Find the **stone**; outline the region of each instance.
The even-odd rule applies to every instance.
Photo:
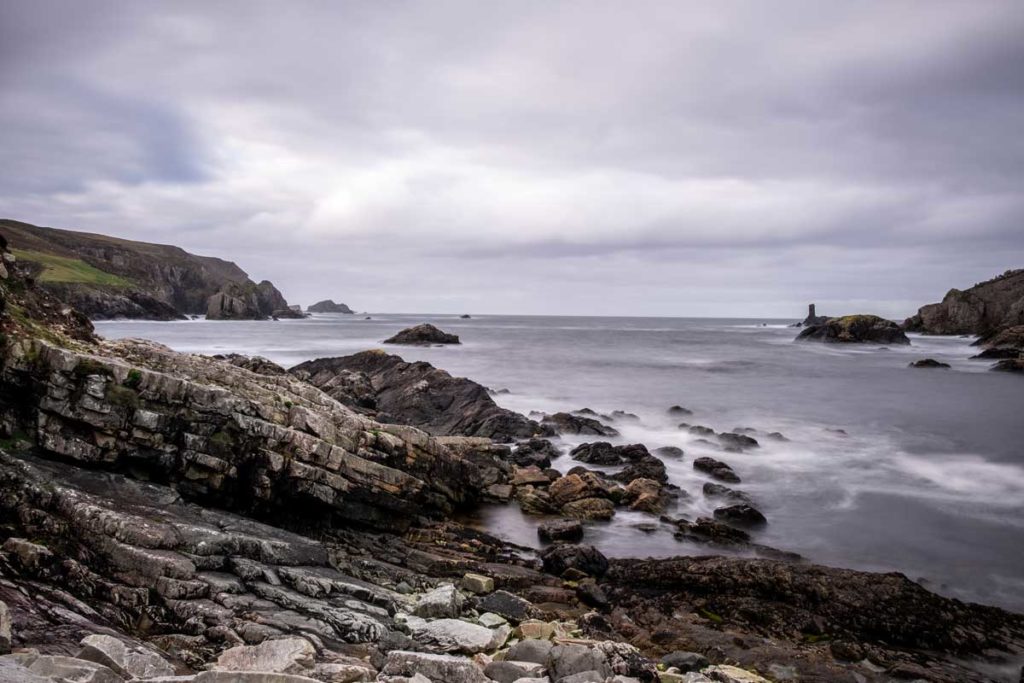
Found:
[[[386,344],[409,345],[460,344],[459,336],[444,332],[435,326],[428,323],[423,323],[403,330],[382,342]]]
[[[375,680],[377,671],[366,664],[330,662],[317,663],[311,677],[324,683],[356,683]]]
[[[557,458],[560,454],[558,448],[548,439],[535,438],[519,443],[513,451],[512,460],[517,466],[536,466],[542,468],[550,468],[552,459]]]
[[[574,570],[599,578],[608,570],[609,564],[607,558],[593,546],[573,544],[558,544],[548,548],[541,552],[541,557],[545,571],[560,577],[568,570]]]
[[[382,675],[399,676],[409,676],[420,674],[437,683],[489,683],[482,669],[473,660],[454,656],[395,650],[388,653],[381,671]]]
[[[538,535],[542,541],[551,542],[561,541],[576,542],[582,540],[584,533],[583,525],[578,520],[556,520],[558,521],[545,522],[540,524],[537,529]]]
[[[473,573],[468,573],[463,576],[461,583],[462,588],[470,592],[482,595],[494,591],[494,580],[493,578]]]
[[[951,368],[951,365],[947,363],[941,362],[931,358],[926,358],[911,362],[908,367],[917,368],[947,369]]]
[[[693,469],[706,473],[716,479],[729,483],[740,483],[741,481],[739,477],[728,464],[713,458],[704,456],[696,459],[693,463]]]
[[[685,454],[682,448],[672,446],[663,446],[655,449],[653,453],[658,456],[673,458],[682,458]]]
[[[442,584],[420,597],[413,609],[413,613],[418,617],[429,618],[453,618],[461,615],[464,599],[453,584]]]
[[[549,660],[554,646],[551,640],[527,638],[513,645],[509,650],[506,656],[508,660],[532,662],[539,664],[546,664]]]
[[[53,683],[53,679],[43,677],[33,673],[27,668],[17,661],[12,658],[4,656],[0,656],[0,683]]]
[[[48,677],[57,681],[67,681],[75,683],[123,683],[124,679],[108,667],[94,662],[58,655],[40,655],[27,665],[28,670],[33,674],[44,677]]]
[[[585,520],[607,520],[612,518],[615,513],[615,507],[613,502],[605,498],[586,498],[570,502],[562,506],[561,511],[565,516],[576,519]]]
[[[431,649],[448,653],[474,654],[493,650],[502,645],[511,631],[507,626],[490,629],[480,625],[456,619],[445,618],[426,622],[413,630],[413,638]],[[504,638],[501,637],[501,628],[504,628]]]
[[[568,675],[557,679],[557,683],[606,683],[606,677],[601,671],[593,670],[590,670]]]
[[[619,432],[615,429],[602,423],[595,419],[563,412],[543,416],[542,423],[560,434],[593,435],[602,436],[618,436]]]
[[[302,675],[266,672],[242,671],[205,671],[195,676],[193,683],[322,683],[316,679]]]
[[[155,652],[139,645],[128,644],[117,638],[108,635],[94,634],[83,638],[80,643],[83,648],[75,657],[104,665],[126,678],[151,678],[175,675],[174,667]]]
[[[721,683],[771,683],[767,679],[759,675],[734,666],[726,665],[714,665],[703,670],[702,673],[712,680]]]
[[[748,504],[739,504],[715,509],[714,514],[715,519],[737,526],[748,528],[756,528],[761,527],[767,524],[767,519],[760,511]]]
[[[683,673],[699,671],[710,665],[710,663],[707,658],[698,653],[683,651],[674,651],[663,656],[660,661],[667,668],[675,668]]]
[[[312,644],[304,638],[290,637],[264,641],[257,645],[243,645],[230,648],[221,653],[216,662],[215,669],[229,671],[253,671],[279,673],[301,674],[314,668],[316,651]]]
[[[536,680],[544,675],[545,669],[543,665],[539,663],[525,661],[506,660],[489,663],[484,669],[485,676],[499,683],[513,683],[521,679]]]
[[[513,623],[517,623],[528,618],[532,607],[531,603],[520,597],[504,590],[497,590],[479,600],[479,608],[499,615]]]
[[[551,677],[555,681],[559,681],[568,676],[588,672],[595,672],[601,677],[596,679],[598,683],[603,683],[605,677],[611,676],[613,673],[604,653],[596,648],[578,644],[558,644],[551,649],[548,667]]]
[[[724,432],[717,435],[718,440],[725,446],[729,446],[743,450],[750,448],[755,448],[759,447],[759,442],[755,439],[745,434],[741,434],[733,432]]]
[[[490,612],[486,612],[477,617],[477,622],[483,626],[493,629],[509,622],[503,617],[497,614]]]

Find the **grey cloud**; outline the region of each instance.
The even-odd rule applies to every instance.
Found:
[[[0,191],[4,213],[19,219],[170,243],[236,260],[256,276],[273,278],[295,299],[319,298],[327,288],[364,309],[700,314],[710,307],[725,314],[780,314],[812,296],[838,309],[867,306],[897,316],[945,292],[1024,263],[1024,8],[1015,3],[975,2],[756,3],[470,2],[350,3],[288,2],[37,2],[0,2],[0,139],[6,160]]]

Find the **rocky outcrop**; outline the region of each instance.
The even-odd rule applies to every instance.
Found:
[[[550,432],[534,421],[498,406],[483,386],[465,378],[456,377],[425,362],[409,363],[397,356],[380,351],[368,351],[350,356],[309,361],[290,369],[292,374],[307,381],[347,405],[367,408],[378,420],[412,425],[434,435],[458,435],[487,437],[502,441],[528,438]]]
[[[975,285],[967,290],[951,289],[940,303],[931,304],[921,307],[918,313],[905,321],[904,326],[907,330],[929,334],[972,334],[985,335],[1004,328],[1024,324],[1024,269],[1010,270],[995,278]]]
[[[210,297],[207,305],[206,316],[207,320],[264,320],[277,313],[277,317],[302,317],[300,313],[296,314],[292,312],[283,296],[269,281],[263,281],[258,284],[247,282],[230,282],[224,285],[220,291]]]
[[[816,307],[814,303],[808,304],[808,314],[803,321],[789,326],[792,327],[806,327],[823,325],[830,318],[827,316],[819,316],[816,312]]]
[[[873,315],[850,315],[837,318],[828,318],[824,323],[809,326],[802,330],[797,337],[797,341],[818,341],[828,343],[867,343],[890,344],[911,344],[903,330],[895,323]]]
[[[407,345],[433,345],[460,344],[460,338],[456,335],[447,333],[428,323],[424,323],[403,330],[382,342],[386,344]]]
[[[951,366],[947,363],[941,362],[931,358],[925,358],[910,363],[909,367],[915,368],[934,369],[949,369]]]
[[[313,313],[331,313],[354,314],[353,310],[343,303],[336,303],[332,300],[328,299],[316,303],[308,307],[306,311]]]
[[[93,319],[136,318],[163,320],[180,318],[184,315],[207,313],[209,299],[231,282],[244,284],[262,290],[265,303],[274,303],[262,309],[265,317],[275,308],[288,308],[286,303],[269,282],[254,284],[245,272],[233,263],[216,258],[195,255],[173,246],[131,241],[103,235],[40,227],[12,220],[0,220],[0,228],[23,261],[35,263],[38,285]],[[71,268],[53,269],[48,267],[54,259]],[[78,274],[69,278],[68,272]]]

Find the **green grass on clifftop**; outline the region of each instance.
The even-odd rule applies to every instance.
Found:
[[[79,283],[110,286],[127,287],[133,285],[130,281],[122,277],[98,269],[79,259],[74,259],[36,251],[15,249],[11,250],[18,259],[39,264],[44,268],[38,279],[42,282],[69,283]]]

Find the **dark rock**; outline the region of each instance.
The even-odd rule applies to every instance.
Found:
[[[741,450],[751,448],[756,448],[760,445],[757,440],[745,434],[727,432],[716,435],[718,439],[723,445],[735,447]]]
[[[609,598],[603,589],[594,580],[583,580],[577,585],[576,594],[579,600],[584,604],[602,611],[607,611],[610,606]]]
[[[836,318],[829,318],[825,323],[809,326],[802,330],[796,339],[800,341],[819,341],[827,343],[863,343],[906,344],[910,343],[902,328],[895,323],[873,315],[849,315]]]
[[[620,446],[613,446],[607,442],[591,442],[579,445],[570,452],[571,457],[575,460],[589,464],[604,465],[608,466],[636,462],[651,456],[643,444],[632,444]]]
[[[611,476],[611,478],[624,483],[628,483],[641,478],[653,480],[662,483],[668,482],[668,478],[665,465],[662,461],[651,455],[646,455],[639,460],[628,465],[619,472]]]
[[[947,369],[951,367],[949,364],[937,361],[929,358],[918,360],[910,363],[908,367],[917,368],[942,368]]]
[[[607,571],[609,565],[608,559],[593,546],[569,544],[556,544],[542,551],[541,557],[545,571],[556,576],[562,576],[567,570],[575,570],[599,578]]]
[[[906,320],[904,324],[907,330],[931,334],[987,334],[1006,328],[1024,324],[1024,269],[1008,271],[1004,274],[963,291],[956,289],[949,290],[941,303],[927,305],[921,308],[916,315]]]
[[[728,464],[707,456],[695,459],[693,465],[694,469],[705,473],[716,479],[729,483],[741,483],[740,479]]]
[[[1021,351],[1016,348],[1010,348],[991,348],[985,349],[979,353],[970,357],[971,360],[989,360],[1016,359],[1021,355]]]
[[[540,539],[547,542],[565,541],[574,543],[582,540],[584,533],[583,525],[579,521],[573,520],[558,520],[540,524],[537,529]]]
[[[611,414],[611,418],[614,420],[621,420],[638,422],[640,420],[639,416],[632,413],[627,412],[620,410],[614,410]]]
[[[992,366],[991,370],[996,371],[1014,373],[1024,373],[1024,357],[1016,359],[1009,359],[1001,360]]]
[[[514,463],[521,466],[535,465],[541,468],[547,468],[551,466],[551,461],[560,455],[558,448],[547,439],[530,439],[516,445],[512,453],[512,458]]]
[[[373,391],[372,404],[389,421],[412,425],[435,435],[458,435],[486,437],[501,441],[529,438],[546,432],[541,425],[515,412],[499,407],[480,384],[464,378],[458,378],[425,362],[408,363],[399,357],[380,351],[368,351],[350,356],[309,361],[291,369],[290,373],[312,384],[346,405],[357,406],[368,404],[364,385],[354,381],[350,373],[360,373]],[[350,393],[354,385],[360,389],[356,394]]]
[[[453,344],[461,344],[457,335],[447,333],[428,323],[424,323],[403,330],[384,341],[385,344],[412,345]]]
[[[679,405],[673,405],[667,411],[669,415],[677,416],[684,415],[692,415],[693,411],[689,409],[683,407]]]
[[[265,313],[260,310],[260,299],[257,292],[257,286],[250,282],[227,282],[220,291],[209,297],[206,313],[207,320],[257,320],[266,319],[273,309],[269,310]]]
[[[335,303],[332,299],[328,299],[316,303],[308,307],[306,311],[313,313],[331,313],[354,314],[354,311],[344,303]]]
[[[750,497],[744,492],[740,491],[718,484],[710,482],[703,483],[702,491],[705,496],[710,497],[719,497],[726,498],[741,503],[752,504]]]
[[[714,430],[705,426],[699,425],[692,425],[694,426],[687,425],[688,431],[693,434],[700,436],[710,436],[715,434]],[[680,428],[684,427],[681,423]]]
[[[531,617],[532,603],[505,590],[497,590],[479,599],[477,608],[482,612],[492,612],[501,616],[515,624]]]
[[[673,446],[665,446],[654,449],[654,454],[664,457],[677,458],[681,458],[685,455],[683,449]]]
[[[710,665],[707,658],[700,654],[692,652],[678,651],[674,651],[663,656],[660,661],[666,668],[673,667],[677,668],[681,673],[696,672]]]
[[[270,317],[276,320],[281,319],[303,319],[309,316],[300,310],[292,307],[281,309],[275,309],[271,312]]]
[[[733,525],[750,528],[755,528],[763,526],[767,524],[767,520],[761,512],[755,508],[747,504],[739,504],[726,507],[718,508],[713,512],[715,518]]]
[[[613,428],[603,424],[595,419],[569,413],[562,412],[543,416],[542,424],[547,425],[558,433],[565,434],[611,436],[618,436],[619,432]]]
[[[609,520],[615,515],[615,504],[609,499],[601,497],[587,497],[589,498],[578,499],[565,504],[561,508],[561,514],[571,518],[583,520]]]
[[[288,374],[286,370],[277,364],[261,356],[246,356],[238,354],[220,354],[212,356],[213,358],[225,361],[235,366],[244,368],[258,374],[273,376],[283,375]]]
[[[460,314],[460,319],[471,319],[471,316],[468,314],[462,314],[461,316]]]

